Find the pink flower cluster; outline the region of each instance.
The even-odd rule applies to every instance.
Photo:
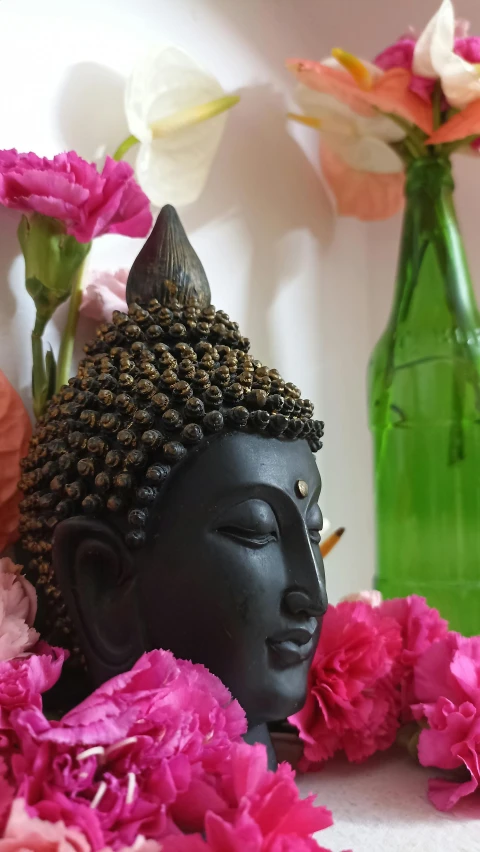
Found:
[[[416,699],[413,685],[415,668],[423,654],[438,640],[447,635],[448,624],[418,596],[384,602],[374,607],[362,600],[346,601],[329,608],[324,619],[321,637],[310,671],[308,696],[305,707],[289,720],[297,726],[305,746],[300,769],[313,770],[339,750],[343,750],[350,761],[362,761],[377,751],[389,748],[394,742],[400,725],[412,719],[411,705]]]
[[[403,68],[412,71],[416,38],[411,34],[403,37],[380,53],[373,62],[385,72],[393,68]],[[473,36],[463,36],[455,38],[454,52],[470,63],[475,64],[480,63],[480,38]],[[412,74],[409,87],[411,91],[420,96],[425,102],[430,103],[436,83],[434,79]]]
[[[64,223],[68,234],[72,235],[81,243],[86,243],[98,236],[109,233],[137,237],[145,237],[151,226],[152,218],[148,199],[135,180],[132,167],[126,162],[116,162],[108,156],[101,174],[94,164],[88,163],[72,151],[60,154],[51,159],[38,157],[35,153],[18,153],[15,149],[0,151],[0,204],[26,213],[34,212],[57,219]]]
[[[418,748],[419,759],[423,765],[449,770],[464,770],[464,777],[460,780],[434,779],[429,782],[429,796],[434,805],[441,810],[449,810],[459,799],[476,791],[480,784],[480,636],[466,638],[452,632],[428,649],[416,666],[414,687],[417,703],[412,707],[414,715],[422,724]]]
[[[142,852],[216,852],[248,850],[252,852],[314,852],[318,847],[311,834],[331,824],[330,812],[314,806],[312,799],[300,800],[291,769],[282,765],[276,773],[267,770],[265,747],[245,745],[240,738],[247,726],[244,713],[225,687],[202,666],[176,660],[169,651],[153,651],[143,656],[130,671],[109,681],[59,721],[49,721],[42,712],[39,696],[28,701],[26,688],[5,719],[3,781],[10,793],[3,817],[5,827],[0,852],[15,852],[23,847],[40,852],[57,848],[59,852],[84,852],[131,847]],[[11,661],[11,677],[16,675],[15,666],[31,665],[32,656],[26,661]]]

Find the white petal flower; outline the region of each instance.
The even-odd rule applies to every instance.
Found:
[[[429,22],[417,41],[414,52],[413,72],[418,75],[429,78],[440,80],[443,91],[450,105],[458,109],[462,109],[470,102],[480,97],[480,71],[477,65],[468,62],[454,52],[454,48],[456,33],[456,25],[453,6],[451,0],[443,0],[439,9]]]
[[[360,116],[346,105],[341,103],[331,95],[320,93],[300,84],[297,90],[297,101],[305,116],[290,116],[320,130],[330,148],[342,158],[347,165],[358,171],[390,174],[404,171],[404,166],[402,160],[389,143],[398,142],[404,138],[405,133],[394,121],[383,115],[368,117]]]
[[[153,204],[159,207],[166,203],[180,206],[191,203],[198,198],[204,187],[227,120],[224,111],[240,100],[235,96],[226,96],[218,81],[181,50],[167,45],[148,54],[139,61],[127,83],[125,98],[126,117],[131,134],[140,141],[135,167],[138,182]]]

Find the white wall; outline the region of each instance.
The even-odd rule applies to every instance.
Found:
[[[153,43],[167,41],[181,46],[218,76],[226,90],[240,90],[242,101],[230,114],[226,133],[208,185],[199,201],[180,213],[209,276],[216,305],[229,312],[252,341],[252,351],[297,384],[315,403],[317,415],[326,421],[325,445],[318,459],[324,482],[322,508],[334,525],[345,524],[348,533],[327,562],[330,599],[369,584],[373,571],[373,525],[370,442],[366,424],[365,373],[368,356],[385,322],[392,293],[400,220],[371,225],[336,218],[318,176],[315,133],[301,127],[287,127],[284,116],[293,84],[282,65],[287,55],[321,58],[336,44],[368,57],[400,35],[411,22],[420,28],[436,7],[438,0],[408,0],[388,4],[379,0],[0,0],[0,148],[16,147],[49,156],[71,147],[90,160],[102,144],[110,151],[128,134],[122,112],[123,82],[137,56]],[[28,401],[30,370],[29,336],[34,309],[23,288],[23,268],[15,237],[18,215],[0,208],[0,366]],[[480,242],[477,237],[477,195],[480,188],[480,164],[470,160],[461,165],[458,199],[473,271],[480,261]],[[113,269],[131,263],[142,242],[106,236],[94,243],[90,267]],[[459,11],[480,32],[479,0],[458,0]],[[61,313],[46,333],[56,347]],[[92,326],[83,320],[78,333],[83,340],[91,334]]]

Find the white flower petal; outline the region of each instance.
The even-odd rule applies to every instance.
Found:
[[[135,166],[136,177],[142,189],[154,205],[160,207],[167,203],[180,206],[192,203],[198,198],[204,187],[225,126],[227,115],[223,113],[207,121],[177,132],[171,135],[140,146]]]
[[[386,116],[378,114],[378,115],[371,117],[356,116],[357,133],[360,135],[372,136],[387,142],[395,142],[400,141],[405,138],[406,132],[395,122]]]
[[[321,130],[343,133],[346,135],[352,135],[356,133],[355,126],[356,115],[349,107],[330,95],[318,92],[311,89],[304,85],[300,84],[297,88],[296,95],[296,101],[302,110],[307,116],[319,119],[322,124]]]
[[[480,77],[477,69],[471,64],[467,62],[462,58],[452,53],[451,57],[444,67],[441,80],[444,94],[451,106],[458,109],[462,109],[472,101],[480,98]]]
[[[339,133],[349,136],[365,135],[375,136],[387,142],[401,141],[405,136],[405,131],[387,116],[379,115],[372,117],[361,117],[348,106],[339,101],[331,95],[318,92],[300,84],[296,91],[296,100],[305,115],[319,119],[322,123],[321,131]]]
[[[352,120],[356,115],[351,108],[331,95],[314,90],[303,84],[299,84],[296,89],[295,94],[295,100],[305,114],[314,117],[323,118],[324,114],[329,114]]]
[[[413,72],[421,76],[436,79],[442,75],[442,67],[448,59],[448,55],[453,53],[455,30],[455,19],[453,6],[451,0],[444,0],[437,12],[431,19],[417,41],[414,52],[413,67]]]
[[[393,174],[404,171],[404,166],[402,160],[390,146],[381,140],[371,137],[361,137],[355,140],[345,139],[345,137],[337,137],[332,134],[325,134],[328,144],[344,161],[350,167],[358,171]]]
[[[224,92],[218,81],[201,67],[183,51],[173,46],[165,46],[149,53],[137,63],[127,83],[125,97],[125,109],[130,132],[144,143],[151,139],[150,125],[152,121],[164,118],[180,110],[214,100],[222,96]]]

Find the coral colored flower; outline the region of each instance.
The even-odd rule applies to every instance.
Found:
[[[461,111],[455,115],[442,125],[428,138],[428,145],[436,145],[459,141],[472,136],[480,136],[480,99],[473,101]]]
[[[384,113],[396,115],[419,127],[430,135],[432,131],[432,108],[409,89],[412,75],[405,69],[397,68],[384,72],[364,62],[359,64],[370,70],[370,79],[361,87],[351,74],[342,68],[332,67],[326,63],[295,59],[287,60],[287,67],[295,76],[298,81],[308,87],[322,93],[331,95],[360,115],[366,117],[374,117],[377,110]]]
[[[238,96],[227,96],[216,78],[202,68],[182,50],[169,45],[143,54],[127,82],[125,107],[130,133],[141,143],[135,165],[136,175],[140,185],[153,204],[159,207],[166,203],[178,206],[192,203],[199,197],[206,183],[226,125],[226,111],[238,102]]]
[[[391,677],[395,659],[401,648],[400,629],[394,620],[381,615],[379,610],[360,602],[344,602],[335,607],[330,606],[324,619],[320,641],[310,670],[307,700],[303,709],[289,719],[297,727],[304,744],[304,756],[300,765],[301,769],[311,769],[330,757],[339,749],[344,749],[349,759],[355,761],[363,760],[375,751],[388,748],[394,741],[398,725],[399,699]]]
[[[132,166],[124,162],[116,162],[108,157],[100,174],[95,165],[85,161],[73,151],[57,155],[53,159],[41,158],[32,153],[22,154],[14,150],[0,151],[0,204],[27,213],[34,212],[57,219],[65,224],[66,232],[74,236],[81,243],[88,243],[95,237],[110,233],[121,234],[132,237],[146,236],[151,225],[152,219],[148,200],[134,179]]]
[[[380,115],[369,117],[359,115],[348,106],[329,95],[298,85],[297,100],[304,115],[289,114],[289,117],[316,128],[321,131],[321,159],[324,176],[335,196],[339,214],[344,215],[353,215],[361,219],[387,218],[403,204],[404,163],[389,143],[400,142],[406,133],[388,117]],[[335,60],[327,60],[330,68],[332,63],[339,67]]]
[[[445,637],[448,632],[448,623],[442,618],[436,609],[429,607],[425,599],[418,596],[413,595],[408,597],[384,601],[381,605],[380,610],[381,614],[394,619],[400,627],[402,639],[402,649],[396,659],[393,671],[395,683],[399,685],[401,693],[402,717],[404,722],[411,720],[410,705],[415,701],[414,678],[414,668],[421,655],[436,641]]]
[[[90,852],[90,846],[86,838],[76,828],[68,827],[63,822],[53,822],[32,817],[28,813],[24,800],[16,799],[13,803],[3,837],[0,841],[0,852]]]
[[[101,322],[111,322],[113,311],[117,310],[123,312],[127,312],[126,295],[126,286],[128,275],[128,269],[119,269],[116,273],[104,272],[92,273],[83,293],[82,301],[79,312],[86,317]]]
[[[31,426],[28,414],[19,396],[4,374],[0,370],[0,553],[18,538],[19,506],[21,494],[17,486],[20,476],[20,459],[26,455],[31,434]]]
[[[335,198],[337,212],[341,215],[355,217],[363,221],[373,221],[386,219],[400,211],[404,204],[404,191],[405,177],[403,172],[386,174],[357,170],[348,166],[342,158],[326,144],[321,144],[320,151],[320,158],[323,175]]]
[[[415,74],[435,80],[440,80],[443,93],[451,106],[457,109],[461,109],[480,97],[480,72],[478,66],[480,59],[480,40],[473,38],[455,39],[456,31],[454,12],[451,0],[443,0],[439,9],[429,22],[417,41],[414,49],[413,70]]]
[[[428,728],[421,731],[418,746],[420,764],[448,770],[464,767],[468,772],[468,780],[458,780],[434,779],[429,782],[429,798],[439,810],[449,810],[461,798],[477,790],[480,783],[480,636],[465,638],[455,633],[449,633],[445,638],[436,642],[422,655],[415,669],[415,692],[418,703],[412,707],[415,718],[428,724]]]
[[[39,637],[38,633],[32,627],[35,618],[37,605],[35,589],[20,573],[22,567],[16,565],[8,558],[2,558],[0,562],[0,661],[6,661],[24,652],[35,644]]]

